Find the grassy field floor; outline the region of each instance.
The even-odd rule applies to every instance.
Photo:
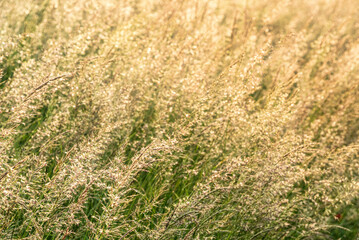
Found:
[[[359,0],[28,0],[0,0],[0,239],[221,239],[350,239],[359,239]]]

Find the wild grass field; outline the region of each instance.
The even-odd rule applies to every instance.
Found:
[[[0,239],[241,239],[359,239],[359,0],[4,0],[0,0]]]

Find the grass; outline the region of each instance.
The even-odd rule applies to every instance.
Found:
[[[0,1],[0,149],[0,239],[313,239],[358,239],[359,149],[359,59],[358,2],[346,0],[303,1],[299,0],[224,1],[182,0],[161,1],[155,0],[117,1],[50,0]]]

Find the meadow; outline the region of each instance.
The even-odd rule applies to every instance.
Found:
[[[222,239],[359,239],[359,0],[4,0],[0,0],[0,239]]]

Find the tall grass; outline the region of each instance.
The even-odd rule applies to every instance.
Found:
[[[359,2],[346,0],[263,0],[259,1],[175,0],[166,1],[152,0],[26,0],[0,0],[0,239],[357,239],[359,233]]]

